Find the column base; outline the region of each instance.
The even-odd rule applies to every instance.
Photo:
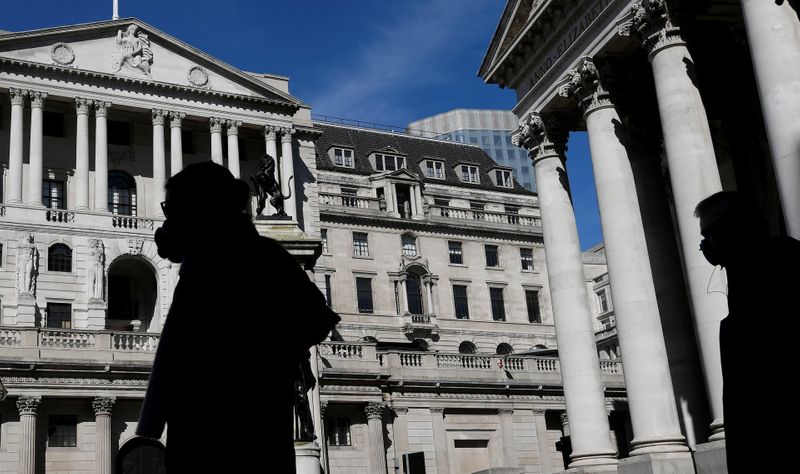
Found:
[[[320,446],[315,442],[308,443],[304,442],[296,442],[294,446],[295,452],[295,462],[297,474],[321,474],[320,455]]]
[[[36,301],[34,296],[30,294],[21,294],[17,296],[16,319],[16,325],[26,327],[35,327],[36,309]]]
[[[726,444],[724,440],[721,441],[714,441],[696,445],[695,462],[697,474],[725,474],[728,472],[726,454]]]
[[[563,471],[559,471],[559,474],[618,474],[618,467],[614,465],[600,465],[598,466],[583,466],[571,468]]]
[[[683,453],[658,453],[639,455],[620,460],[618,472],[621,474],[695,474],[695,466],[690,452]]]

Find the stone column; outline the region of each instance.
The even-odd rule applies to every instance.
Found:
[[[448,444],[444,421],[444,408],[440,407],[430,407],[430,413],[431,417],[435,457],[436,473],[449,473]]]
[[[800,128],[797,123],[800,106],[800,22],[789,1],[778,7],[774,1],[742,0],[742,6],[750,49],[759,91],[764,120],[766,127],[787,230],[790,236],[800,240]]]
[[[366,405],[365,410],[368,422],[368,464],[370,473],[381,474],[386,474],[387,461],[384,443],[383,426],[382,419],[385,407],[383,403],[370,402]]]
[[[173,176],[182,170],[183,166],[182,135],[182,120],[185,118],[186,114],[182,112],[173,111],[169,112],[170,124],[170,176]]]
[[[76,108],[77,123],[76,132],[76,160],[75,177],[74,181],[75,185],[75,209],[80,210],[89,210],[89,204],[89,110],[93,103],[93,101],[87,99],[75,98]]]
[[[415,185],[417,186],[413,186],[414,197],[415,203],[416,213],[419,217],[424,216],[424,211],[423,200],[421,192],[420,185]]]
[[[277,152],[276,143],[278,127],[267,125],[265,128],[265,132],[266,154],[270,156],[277,161]]]
[[[625,381],[635,439],[631,442],[632,456],[657,452],[689,452],[681,433],[659,312],[632,168],[624,140],[624,129],[620,118],[591,58],[585,57],[580,60],[578,67],[568,72],[566,83],[560,90],[560,95],[578,100],[587,128],[604,240],[608,270],[621,349],[625,356]]]
[[[242,125],[241,121],[228,120],[226,123],[227,127],[228,153],[228,164],[229,170],[236,179],[240,178],[240,163],[238,141],[238,128]]]
[[[506,408],[498,410],[500,425],[500,430],[502,449],[502,466],[507,467],[517,467],[519,463],[518,461],[513,423],[513,417],[514,409]]]
[[[636,34],[641,38],[652,67],[674,201],[674,209],[680,235],[685,275],[693,309],[693,313],[713,420],[711,440],[724,439],[722,401],[722,379],[719,343],[719,322],[727,313],[727,303],[725,295],[707,292],[708,281],[713,269],[698,249],[701,238],[698,221],[693,214],[696,205],[703,199],[722,190],[707,117],[698,88],[693,79],[694,63],[677,25],[673,23],[665,0],[650,0],[646,8],[640,1],[632,7],[631,19],[619,29],[622,35]]]
[[[93,400],[92,405],[96,418],[96,470],[97,474],[112,474],[112,448],[111,413],[115,403],[115,399],[107,397],[97,397]]]
[[[169,113],[160,109],[152,109],[153,136],[153,202],[151,207],[153,216],[164,218],[160,203],[165,200],[165,192],[164,187],[166,182],[165,155],[164,124],[165,119]]]
[[[319,401],[319,416],[317,430],[320,449],[320,462],[325,473],[330,472],[328,457],[327,450],[328,452],[327,425],[326,418],[325,418],[329,403],[328,401]]]
[[[404,274],[398,281],[398,291],[399,311],[401,316],[408,312],[407,296],[406,287],[406,280]]]
[[[213,162],[218,164],[223,165],[223,151],[221,137],[223,119],[212,117],[209,119],[211,138],[211,158]]]
[[[537,440],[537,444],[539,451],[539,458],[541,465],[541,474],[553,474],[553,469],[549,447],[549,441],[546,424],[546,409],[534,408],[533,413]]]
[[[41,397],[35,396],[24,396],[18,398],[16,404],[20,417],[21,432],[20,433],[19,460],[18,474],[35,474],[36,470],[36,421],[38,409],[41,403]]]
[[[23,126],[25,97],[29,91],[12,88],[9,91],[11,103],[11,122],[9,142],[9,177],[6,188],[4,201],[7,203],[18,204],[22,204],[22,199],[24,132]]]
[[[95,107],[96,124],[95,139],[95,166],[94,187],[95,191],[94,196],[94,210],[101,212],[108,212],[108,153],[107,130],[107,114],[111,104],[110,102],[96,101],[94,105]]]
[[[43,136],[43,106],[48,93],[32,91],[29,93],[31,100],[31,117],[30,134],[29,167],[28,194],[27,202],[29,205],[42,207],[42,178],[43,156],[42,148]]]
[[[395,456],[395,472],[403,472],[402,469],[403,464],[402,455],[409,452],[408,435],[408,407],[394,407],[393,409],[395,416],[393,423],[394,444]]]
[[[617,466],[616,452],[611,442],[598,356],[596,348],[592,313],[589,306],[576,223],[568,188],[564,154],[567,136],[566,130],[559,129],[558,123],[552,119],[544,120],[538,113],[533,113],[520,123],[520,128],[513,136],[514,144],[528,149],[533,160],[539,198],[549,280],[565,399],[575,432],[572,438],[572,451],[570,467],[596,465]]]
[[[432,299],[432,309],[431,314],[438,314],[439,305],[438,290],[438,276],[433,276],[433,274],[430,278],[431,291]]]
[[[429,277],[426,277],[423,281],[426,291],[427,314],[434,314],[433,297],[433,286],[431,281]]]
[[[294,168],[294,163],[292,147],[292,136],[296,131],[291,128],[284,128],[282,131],[281,142],[282,146],[281,163],[281,175],[280,177],[282,194],[290,197],[284,201],[284,209],[287,215],[292,217],[294,220],[298,220],[295,191]]]

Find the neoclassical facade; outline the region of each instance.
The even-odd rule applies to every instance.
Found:
[[[678,472],[724,472],[724,427],[719,346],[719,321],[728,313],[724,291],[711,291],[716,272],[697,249],[701,237],[693,209],[700,200],[723,189],[749,192],[767,217],[774,233],[800,237],[800,157],[798,153],[797,105],[800,100],[800,52],[798,15],[791,5],[759,0],[686,2],[663,0],[590,0],[550,1],[510,0],[478,73],[488,82],[515,90],[518,102],[514,110],[521,121],[514,141],[528,149],[535,169],[554,312],[572,440],[570,467],[580,470],[600,466],[611,472],[659,472],[668,464]],[[625,356],[625,376],[633,434],[631,458],[618,462],[607,431],[601,374],[597,367],[590,309],[585,306],[583,276],[565,166],[567,133],[574,129],[588,132],[620,347]]]

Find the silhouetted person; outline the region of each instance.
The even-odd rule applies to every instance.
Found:
[[[796,393],[787,387],[795,372],[798,319],[800,315],[800,241],[787,237],[770,237],[765,220],[747,196],[738,192],[719,192],[700,202],[694,213],[699,218],[702,236],[701,249],[708,262],[725,267],[728,281],[728,316],[720,322],[720,343],[723,380],[723,407],[728,467],[729,473],[786,472],[791,462],[793,436],[785,433],[797,426],[799,408]]]
[[[212,472],[267,472],[294,473],[293,424],[294,381],[298,366],[311,346],[322,341],[340,318],[326,306],[325,299],[292,256],[275,241],[258,235],[248,211],[250,196],[248,184],[233,177],[225,168],[210,161],[189,166],[168,180],[163,210],[167,219],[155,235],[159,255],[181,264],[180,277],[162,333],[136,432],[141,436],[160,438],[166,422],[168,429],[166,460],[169,473]]]

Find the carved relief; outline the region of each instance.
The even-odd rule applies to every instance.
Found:
[[[124,65],[139,71],[150,77],[153,60],[153,53],[150,47],[150,42],[146,33],[138,31],[137,25],[130,24],[124,32],[118,29],[116,40],[117,53],[114,58],[112,66],[113,73],[118,73]]]
[[[46,99],[48,95],[46,92],[34,91],[30,91],[29,94],[31,101],[31,108],[42,108]]]
[[[53,45],[50,50],[50,57],[54,64],[65,66],[71,65],[75,59],[75,54],[72,48],[64,43],[60,42]]]
[[[143,239],[128,238],[130,239],[126,239],[127,247],[127,253],[131,255],[141,255],[144,241]]]
[[[103,299],[104,281],[104,271],[105,255],[103,242],[99,239],[89,239],[89,252],[87,266],[87,290],[89,299]]]
[[[209,80],[209,76],[207,72],[204,68],[197,66],[193,66],[188,69],[187,75],[187,79],[190,84],[197,87],[207,87]]]
[[[35,246],[33,234],[20,234],[17,252],[16,272],[17,286],[17,295],[34,295],[36,288],[36,279],[38,272],[38,251]]]
[[[9,92],[11,104],[19,106],[20,105],[24,105],[26,95],[28,94],[28,91],[20,89],[14,88],[9,88]]]
[[[520,127],[512,136],[512,143],[529,151],[530,156],[533,161],[546,157],[553,156],[562,156],[566,149],[566,143],[568,136],[568,132],[565,127],[562,127],[558,120],[551,116],[544,117],[538,113],[533,112],[520,122]]]
[[[631,36],[638,35],[642,41],[643,46],[650,56],[667,46],[683,43],[679,27],[674,23],[669,11],[669,6],[666,0],[640,0],[631,7],[628,20],[619,27],[618,33],[623,36]]]
[[[20,416],[30,415],[35,416],[37,415],[38,409],[41,403],[41,397],[37,396],[22,396],[17,399],[16,404]]]
[[[92,407],[94,412],[96,416],[107,415],[105,416],[110,416],[116,401],[114,398],[102,397],[96,397],[92,402]]]
[[[582,112],[586,115],[599,108],[611,106],[610,96],[601,82],[599,73],[591,57],[586,56],[581,59],[577,67],[569,70],[563,84],[559,89],[559,95],[563,97],[574,97],[578,102]]]
[[[380,403],[370,402],[365,407],[365,413],[368,419],[381,419],[383,415],[385,408],[385,403]]]

